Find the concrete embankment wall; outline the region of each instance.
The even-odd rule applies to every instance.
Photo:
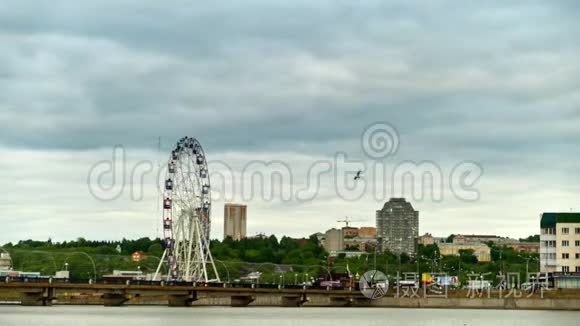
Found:
[[[351,302],[350,305],[364,307],[420,308],[469,309],[497,309],[528,310],[575,310],[580,311],[580,299],[566,297],[558,298],[551,295],[549,297],[519,298],[510,297],[506,298],[477,298],[460,297],[438,298],[403,298],[385,297],[374,300],[360,300]],[[103,305],[103,299],[97,295],[80,295],[78,296],[58,296],[54,304],[89,305]],[[308,301],[303,303],[303,307],[320,307],[343,306],[349,304],[345,301],[333,300],[327,296],[317,295],[308,297]],[[168,305],[167,296],[136,296],[127,301],[124,305]],[[231,298],[227,296],[220,297],[201,297],[192,303],[193,306],[231,306]],[[248,306],[282,306],[282,297],[275,295],[262,295],[255,297],[254,301]],[[9,294],[3,293],[0,297],[0,301],[15,303],[20,299],[16,294]]]
[[[497,309],[530,310],[580,310],[580,299],[531,298],[420,298],[400,298],[386,297],[380,299],[353,303],[354,306],[406,308],[433,308],[456,309]],[[203,298],[191,304],[195,306],[230,306],[230,297],[214,297],[212,298]],[[302,307],[315,307],[336,306],[338,302],[332,302],[330,298],[321,296],[308,297],[309,301],[304,303]],[[280,306],[282,299],[278,296],[260,296],[248,306]]]

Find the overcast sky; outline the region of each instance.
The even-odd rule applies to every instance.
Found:
[[[0,189],[0,243],[22,239],[112,239],[160,236],[159,200],[151,174],[141,181],[128,179],[122,194],[114,200],[98,200],[86,182],[92,168],[104,160],[111,160],[115,144],[124,147],[128,171],[144,162],[163,165],[173,144],[182,136],[195,136],[203,145],[209,160],[216,161],[213,174],[228,165],[237,176],[249,162],[278,160],[290,166],[293,176],[284,183],[296,190],[308,183],[306,172],[316,162],[329,162],[335,171],[334,158],[338,152],[365,164],[362,182],[368,189],[355,200],[347,200],[335,190],[335,172],[321,175],[319,192],[307,200],[255,197],[245,200],[235,190],[233,201],[248,204],[248,233],[303,236],[342,225],[336,221],[347,215],[360,220],[355,225],[374,225],[374,214],[392,194],[404,193],[405,181],[392,183],[377,179],[368,168],[378,160],[365,154],[360,141],[366,127],[384,121],[398,131],[397,152],[379,161],[391,171],[402,162],[430,161],[441,168],[443,197],[414,200],[405,194],[420,213],[420,234],[479,233],[522,237],[539,232],[540,212],[580,210],[580,41],[580,7],[576,1],[487,1],[476,4],[453,1],[224,1],[220,4],[177,1],[0,1]],[[465,201],[452,194],[447,178],[455,166],[465,161],[475,162],[483,174],[469,186],[479,192],[479,199]],[[223,198],[214,198],[212,238],[223,237]],[[377,186],[388,190],[378,198],[369,189]],[[144,198],[132,198],[130,190],[143,189]]]

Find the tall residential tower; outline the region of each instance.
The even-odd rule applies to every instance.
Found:
[[[224,240],[226,237],[230,237],[234,240],[240,240],[246,238],[246,222],[247,214],[246,216],[247,207],[244,205],[227,203],[224,207]]]
[[[403,198],[392,198],[384,204],[384,207],[376,212],[377,239],[380,247],[383,251],[388,250],[396,254],[407,253],[405,254],[414,255],[416,251],[416,239],[418,238],[419,220],[419,212],[414,210],[411,204]]]

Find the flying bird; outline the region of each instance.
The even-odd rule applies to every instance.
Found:
[[[360,179],[361,178],[362,170],[359,170],[356,174],[354,178],[355,181]]]

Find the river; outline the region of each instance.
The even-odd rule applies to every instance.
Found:
[[[490,310],[412,309],[384,308],[316,308],[312,307],[294,308],[248,307],[241,308],[221,307],[206,307],[174,308],[155,306],[128,306],[124,307],[78,306],[29,307],[13,306],[0,306],[0,326],[122,326],[174,326],[189,325],[247,326],[326,325],[330,326],[345,325],[363,326],[368,325],[430,325],[434,326],[445,325],[473,326],[478,325],[520,325],[524,326],[541,325],[578,325],[580,318],[580,312],[554,311]]]

